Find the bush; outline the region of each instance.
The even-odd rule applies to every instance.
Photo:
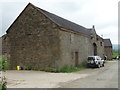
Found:
[[[6,83],[5,83],[1,85],[0,86],[0,90],[7,90],[6,87]]]
[[[32,67],[26,67],[25,70],[32,70]]]
[[[0,70],[9,70],[7,58],[3,57],[0,57]]]
[[[1,56],[0,59],[0,71],[4,71],[9,69],[8,66],[7,58]],[[5,76],[1,76],[3,77],[0,77],[1,78],[0,85],[0,90],[8,90],[6,88],[6,84],[7,84]]]

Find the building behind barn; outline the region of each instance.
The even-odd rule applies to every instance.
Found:
[[[104,51],[105,49],[104,53],[105,51],[105,57],[106,55],[108,60],[112,60],[112,53],[113,55],[112,50],[112,44],[110,39],[104,39]]]

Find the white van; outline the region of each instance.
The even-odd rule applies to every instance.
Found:
[[[103,59],[99,56],[88,56],[87,63],[88,66],[92,66],[100,68],[102,65],[104,68],[104,60],[101,60]]]

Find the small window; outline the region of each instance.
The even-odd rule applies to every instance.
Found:
[[[102,46],[102,42],[100,42],[101,47]]]
[[[70,42],[71,44],[74,40],[74,35],[72,34],[70,34]]]
[[[95,57],[88,57],[88,60],[95,60]]]
[[[33,35],[30,33],[26,34],[29,35]]]
[[[98,41],[98,38],[95,39]]]
[[[97,60],[100,60],[98,57]]]

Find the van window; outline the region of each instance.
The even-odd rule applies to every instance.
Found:
[[[88,60],[95,60],[95,57],[88,57]]]

